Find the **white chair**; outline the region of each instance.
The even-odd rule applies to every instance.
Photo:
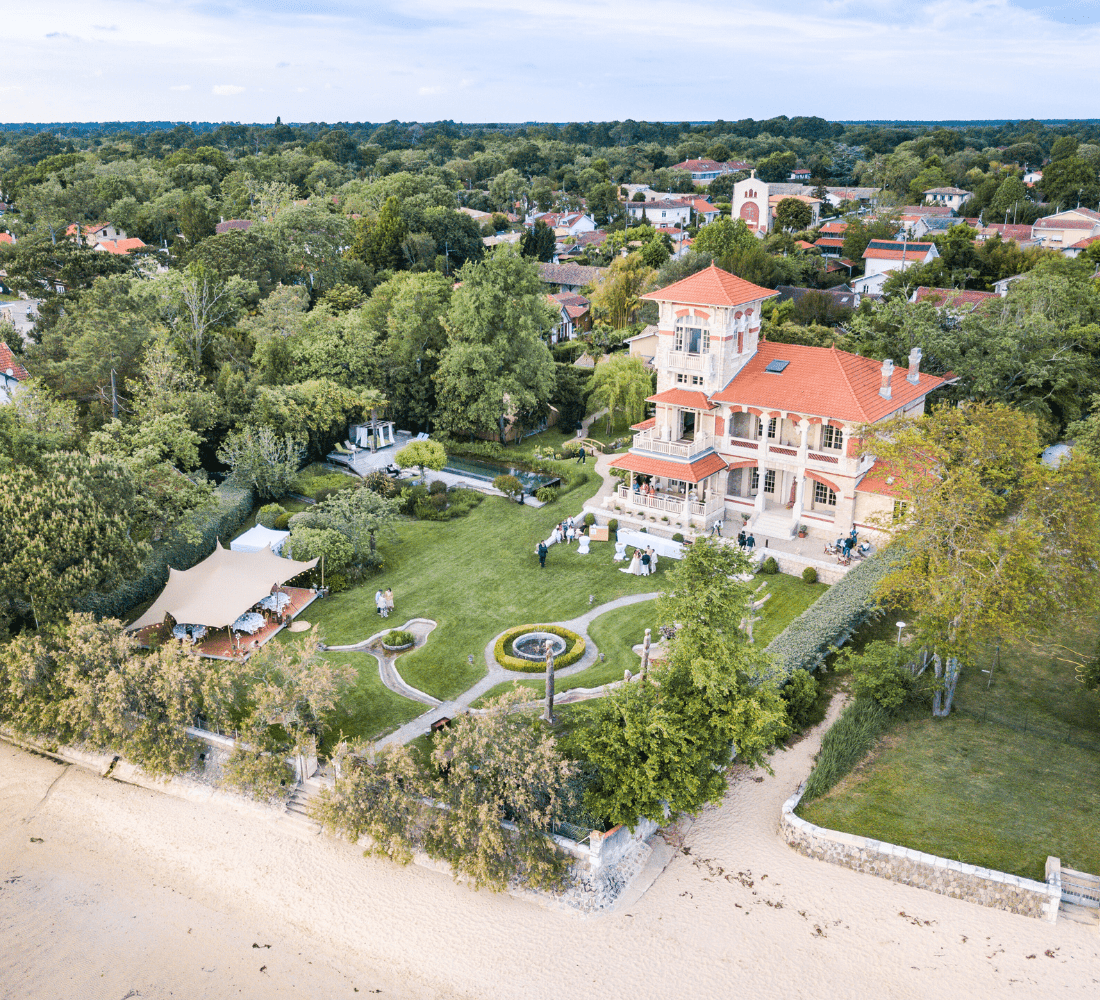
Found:
[[[580,554],[589,554],[590,537],[587,535],[582,535],[579,537],[578,552]]]

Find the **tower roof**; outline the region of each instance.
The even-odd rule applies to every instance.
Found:
[[[646,300],[705,305],[734,306],[775,296],[776,292],[756,285],[718,268],[712,263],[709,267],[657,291],[640,296]]]

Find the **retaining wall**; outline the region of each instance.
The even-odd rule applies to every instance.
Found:
[[[789,845],[801,854],[854,870],[982,905],[1052,922],[1056,922],[1061,898],[1060,886],[1053,882],[1048,884],[931,855],[884,842],[819,827],[794,814],[803,792],[801,785],[798,792],[784,803],[780,820],[780,832]]]

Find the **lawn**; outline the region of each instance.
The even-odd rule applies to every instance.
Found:
[[[329,662],[340,664],[349,664],[358,671],[358,681],[341,699],[337,708],[326,720],[330,728],[328,740],[330,744],[337,742],[341,736],[359,736],[373,741],[394,730],[428,710],[428,706],[405,698],[391,691],[382,683],[376,659],[371,654],[360,652],[333,652],[328,655]],[[316,604],[307,610],[307,614],[317,608]]]
[[[594,687],[623,678],[625,669],[637,672],[641,659],[632,649],[633,645],[642,643],[646,627],[653,628],[653,641],[660,641],[655,602],[644,602],[623,608],[613,609],[594,620],[588,631],[595,645],[606,657],[605,662],[598,662],[580,673],[556,679],[555,690],[560,693],[577,687]],[[761,609],[762,620],[756,624],[754,637],[756,646],[761,649],[795,617],[816,600],[827,587],[823,584],[808,585],[796,577],[778,574],[773,576],[758,576],[752,585],[753,590],[766,580],[768,588],[760,594],[769,593],[773,595]],[[517,682],[533,689],[539,697],[545,697],[545,682],[542,678],[521,680]],[[508,682],[495,687],[476,703],[480,707],[485,698],[495,696],[512,685]],[[659,571],[657,580],[664,575]]]
[[[1004,648],[990,687],[987,673],[994,651],[962,674],[952,717],[936,721],[923,711],[900,723],[862,766],[829,793],[798,812],[808,820],[827,827],[891,842],[933,854],[1041,880],[1047,855],[1059,856],[1065,866],[1100,873],[1100,839],[1095,835],[1100,819],[1100,693],[1086,691],[1076,682],[1066,649],[1092,652],[1096,637],[1085,635]]]
[[[464,518],[448,522],[404,521],[397,524],[394,538],[383,539],[378,547],[386,561],[385,572],[364,585],[325,599],[311,607],[310,614],[330,645],[352,644],[368,637],[379,628],[372,595],[380,585],[392,588],[395,598],[395,626],[412,617],[427,617],[440,623],[423,648],[401,657],[401,674],[411,684],[445,701],[464,691],[484,674],[483,650],[492,637],[512,625],[572,619],[589,609],[589,594],[598,604],[625,595],[662,588],[664,567],[653,577],[635,577],[618,571],[611,543],[593,542],[590,555],[580,556],[575,547],[551,546],[545,569],[540,570],[534,548],[559,519],[578,512],[583,501],[597,489],[598,476],[559,502],[537,510],[492,496]]]

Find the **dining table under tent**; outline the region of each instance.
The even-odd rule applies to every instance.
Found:
[[[283,558],[272,552],[269,545],[255,551],[238,551],[224,548],[218,540],[214,553],[188,570],[169,569],[169,577],[164,589],[148,610],[126,629],[132,632],[163,624],[169,615],[176,623],[175,628],[186,626],[192,636],[206,634],[211,630],[226,629],[227,636],[234,630],[252,634],[266,622],[263,616],[250,610],[257,605],[281,610],[278,599],[279,589],[289,580],[314,568],[319,560],[297,561]],[[276,600],[263,603],[274,595]]]

